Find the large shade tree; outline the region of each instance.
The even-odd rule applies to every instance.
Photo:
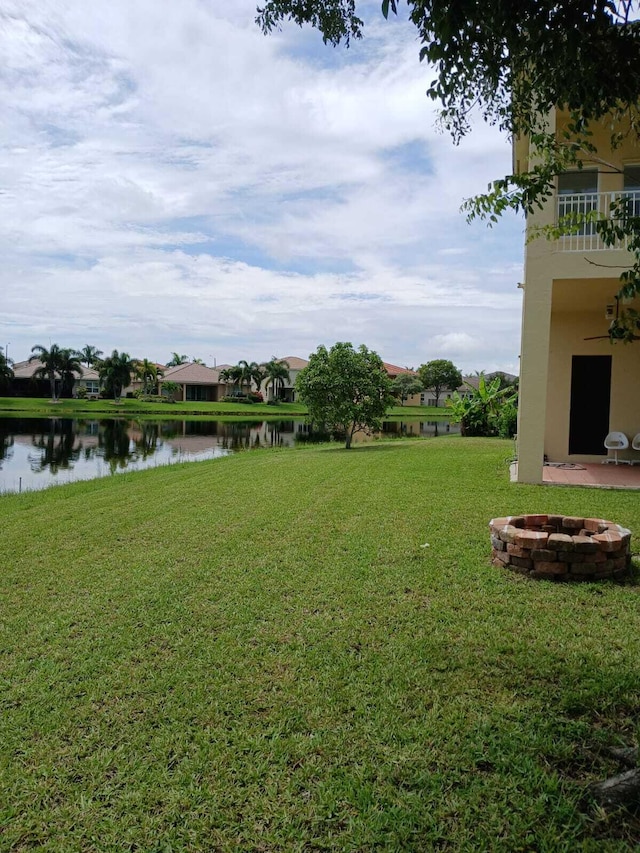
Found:
[[[442,359],[436,359],[419,366],[417,373],[424,389],[433,391],[436,407],[439,406],[440,396],[444,390],[449,390],[454,391],[462,385],[462,376],[460,371],[450,360]]]
[[[426,94],[440,105],[440,120],[456,142],[471,129],[471,115],[478,114],[513,137],[528,136],[537,153],[526,171],[497,178],[486,193],[466,202],[467,215],[495,221],[507,208],[530,213],[553,193],[556,176],[570,168],[580,168],[583,158],[596,155],[589,126],[600,119],[610,128],[610,145],[616,149],[627,135],[640,140],[640,27],[635,20],[640,8],[636,0],[520,0],[516,3],[501,0],[381,0],[382,15],[406,14],[417,31],[419,58],[428,63],[432,78]],[[316,27],[328,43],[335,45],[363,37],[364,22],[359,12],[365,5],[364,0],[268,0],[258,9],[257,22],[268,33],[287,20]],[[640,294],[640,220],[634,206],[623,198],[615,203],[610,219],[595,211],[587,215],[606,246],[613,246],[626,239],[633,261],[620,275],[620,298]],[[638,312],[624,308],[611,331],[611,340],[636,340],[640,326]],[[559,136],[547,126],[547,116],[555,106],[567,111],[569,133]],[[574,215],[545,233],[551,238],[580,226]]]
[[[135,370],[135,364],[128,353],[113,349],[111,355],[101,361],[99,369],[100,380],[107,395],[113,396],[115,401],[119,402],[124,388],[130,383],[132,374]]]
[[[299,373],[295,384],[302,401],[307,407],[309,420],[325,429],[345,435],[345,448],[350,449],[354,434],[361,431],[370,432],[380,428],[382,419],[393,400],[390,379],[379,356],[362,345],[356,350],[349,342],[338,342],[329,351],[322,345],[310,357],[308,365]]]
[[[405,402],[409,397],[419,393],[423,387],[421,380],[413,373],[400,373],[392,380],[392,392],[396,398],[398,398],[403,406]]]

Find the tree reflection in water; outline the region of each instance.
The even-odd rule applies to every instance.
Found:
[[[98,435],[98,446],[101,452],[100,454],[105,461],[109,463],[109,467],[112,473],[118,468],[125,469],[131,456],[130,447],[130,439],[127,427],[127,422],[123,420],[111,419],[101,423]]]
[[[14,437],[5,426],[4,424],[0,424],[0,468],[2,468],[2,463],[5,459],[9,459],[11,456],[10,450],[13,446],[14,442]]]
[[[48,469],[54,474],[63,469],[73,468],[72,463],[78,459],[82,451],[82,442],[76,444],[76,434],[74,422],[64,418],[56,418],[43,422],[48,424],[48,430],[32,434],[32,446],[41,452],[39,456],[33,455],[29,457],[31,469],[36,472]],[[38,425],[42,425],[43,421],[38,421]]]

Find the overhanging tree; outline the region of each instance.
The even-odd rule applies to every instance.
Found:
[[[349,342],[338,342],[329,351],[322,345],[310,356],[308,365],[298,374],[296,388],[303,403],[307,406],[309,420],[325,429],[345,435],[345,448],[350,449],[354,434],[361,431],[370,432],[379,429],[386,411],[393,402],[390,380],[379,356],[362,345],[356,350]]]
[[[555,176],[568,169],[581,167],[583,157],[595,155],[589,124],[603,119],[610,129],[611,147],[618,147],[626,135],[640,138],[640,26],[634,19],[640,9],[636,0],[519,0],[518,4],[501,0],[382,0],[381,9],[384,16],[405,10],[418,33],[420,59],[429,63],[434,75],[426,94],[440,104],[440,121],[457,142],[471,129],[470,116],[474,111],[512,136],[527,135],[536,150],[536,160],[526,172],[508,175],[493,182],[487,193],[464,203],[469,218],[479,217],[494,221],[507,209],[530,213],[553,193]],[[266,0],[255,20],[268,33],[285,20],[317,27],[326,42],[334,45],[363,37],[364,24],[356,0]],[[605,245],[614,246],[625,239],[633,257],[632,265],[621,274],[619,297],[631,297],[640,293],[640,218],[624,199],[614,205],[612,218],[588,214]],[[622,310],[611,340],[635,340],[640,327],[640,318],[635,311]],[[567,134],[557,135],[547,127],[547,116],[556,106],[568,112]],[[559,224],[565,232],[581,224],[573,218]],[[557,229],[547,229],[546,236],[556,237]]]

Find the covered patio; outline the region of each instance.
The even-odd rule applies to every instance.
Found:
[[[596,488],[627,489],[635,489],[640,490],[640,465],[588,463],[546,463],[543,467],[543,485],[582,486]],[[511,481],[517,481],[517,461],[511,464]]]

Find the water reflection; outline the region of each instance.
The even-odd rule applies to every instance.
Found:
[[[57,418],[22,419],[18,418],[0,418],[0,492],[40,489],[52,484],[111,475],[127,470],[139,470],[153,466],[212,458],[236,451],[259,448],[280,448],[292,446],[299,442],[327,440],[329,435],[314,432],[302,419],[279,421],[212,421],[208,420],[132,421],[117,418],[97,420]],[[456,431],[446,422],[391,421],[385,423],[381,434],[385,436],[433,436]],[[359,434],[355,440],[372,440]]]

